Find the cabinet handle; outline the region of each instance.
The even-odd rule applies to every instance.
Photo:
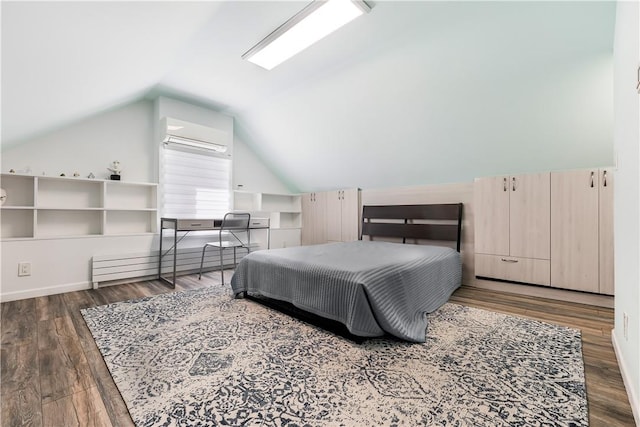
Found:
[[[512,191],[515,191],[516,189],[516,178],[514,177],[512,177]]]
[[[605,171],[607,170],[603,171],[603,186],[606,187],[607,187],[607,171]]]
[[[507,177],[503,178],[503,191],[506,192],[507,190],[507,178],[505,178]]]
[[[594,173],[595,172],[591,171],[590,178],[591,182],[590,183],[590,187],[593,188],[594,186]]]
[[[519,261],[517,260],[511,259],[501,258],[501,261],[511,263],[516,263]]]

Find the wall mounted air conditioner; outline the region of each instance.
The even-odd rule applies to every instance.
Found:
[[[172,118],[167,117],[162,119],[162,128],[164,132],[162,142],[166,145],[176,144],[193,148],[221,153],[225,153],[228,148],[227,144],[228,136],[226,132],[209,127]]]

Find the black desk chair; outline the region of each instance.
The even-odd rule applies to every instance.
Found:
[[[220,268],[222,283],[224,286],[224,270],[223,253],[225,248],[233,248],[234,258],[234,269],[237,264],[236,254],[237,248],[246,248],[248,252],[250,249],[250,233],[249,229],[250,221],[250,213],[226,213],[223,219],[219,231],[219,237],[218,241],[208,242],[203,247],[199,277],[200,280],[201,278],[205,254],[207,247],[215,247],[219,249],[220,263]],[[245,238],[243,241],[243,234]]]

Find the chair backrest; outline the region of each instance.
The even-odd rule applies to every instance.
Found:
[[[220,227],[220,231],[248,231],[250,222],[250,213],[239,213],[231,212],[225,214]]]

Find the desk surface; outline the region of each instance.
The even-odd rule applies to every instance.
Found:
[[[222,219],[194,219],[172,218],[163,218],[161,220],[161,229],[176,229],[176,231],[186,231],[209,230],[218,230],[222,224]],[[269,228],[269,218],[251,218],[249,228],[252,229],[264,229]]]

